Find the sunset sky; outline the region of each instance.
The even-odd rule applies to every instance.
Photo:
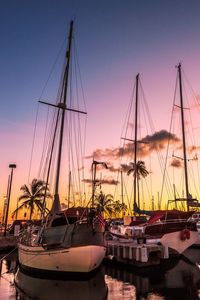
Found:
[[[115,154],[122,143],[123,128],[137,73],[140,73],[140,78],[154,126],[155,132],[149,131],[145,133],[144,116],[141,116],[139,123],[140,131],[139,138],[144,139],[148,134],[156,147],[161,148],[164,157],[166,151],[167,141],[166,134],[169,130],[177,72],[176,65],[180,62],[194,92],[193,94],[185,82],[184,96],[187,101],[185,105],[190,107],[192,118],[186,116],[186,132],[190,133],[188,139],[188,145],[198,147],[189,153],[189,158],[197,157],[200,145],[199,124],[199,109],[197,104],[200,93],[200,2],[196,0],[189,1],[183,0],[139,0],[104,0],[100,1],[84,0],[52,0],[34,1],[13,0],[9,1],[0,1],[0,34],[1,38],[0,73],[1,84],[0,135],[1,142],[0,153],[0,210],[2,207],[3,197],[6,193],[7,182],[10,171],[8,167],[9,163],[17,163],[17,168],[14,173],[11,201],[11,210],[15,207],[17,198],[20,193],[20,186],[28,182],[28,177],[32,143],[37,108],[37,104],[60,49],[60,54],[42,98],[48,102],[55,103],[66,46],[70,20],[74,18],[74,34],[87,110],[87,122],[85,158],[85,179],[90,179],[89,169],[93,158],[107,162],[112,170],[98,172],[107,183],[120,182],[116,170],[120,163],[119,156]],[[147,179],[150,191],[145,193],[145,208],[150,210],[152,194],[156,200],[159,191],[161,194],[162,176],[157,157],[151,145],[141,146],[140,155],[152,175]],[[170,148],[168,155],[171,162],[174,149],[178,151],[173,155],[182,156],[179,113],[175,110],[172,132],[172,140],[178,141],[178,146]],[[38,127],[33,163],[30,179],[37,177],[39,165],[43,131]],[[184,186],[181,181],[183,169],[176,160],[174,169],[167,165],[172,183],[176,181],[176,187],[181,197]],[[195,198],[199,196],[198,166],[194,166],[189,175],[191,191]],[[121,199],[120,184],[102,184],[103,192],[116,195],[116,200]],[[45,123],[41,110],[37,125],[43,127]],[[127,138],[134,139],[131,130],[135,118],[131,118],[129,126],[130,133]],[[171,196],[164,190],[162,207]],[[67,198],[67,185],[62,191],[61,201]],[[130,156],[121,162],[127,164],[132,161]],[[131,190],[132,175],[126,182]],[[193,126],[195,139],[190,132],[189,125]],[[178,178],[174,174],[172,169],[178,170]],[[153,155],[149,166],[149,154]],[[86,185],[88,198],[90,187]],[[197,179],[196,183],[191,182],[193,177]],[[177,92],[176,102],[178,105],[179,97]],[[187,164],[193,164],[198,161],[191,161]],[[124,173],[124,178],[128,176]]]

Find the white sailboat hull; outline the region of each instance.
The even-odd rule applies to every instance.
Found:
[[[181,240],[180,235],[181,232],[179,231],[175,231],[177,232],[173,232],[164,234],[160,240],[160,241],[163,245],[173,249],[177,251],[180,254],[184,252],[185,250],[191,246],[197,241],[198,237],[198,232],[196,231],[188,231],[190,232],[190,236],[189,239]]]
[[[98,246],[92,245],[68,248],[66,249],[62,249],[46,250],[40,246],[26,246],[19,243],[19,261],[21,266],[26,269],[39,270],[49,272],[47,271],[55,272],[53,271],[63,272],[88,273],[98,268],[102,261],[105,256],[106,248],[103,246]]]

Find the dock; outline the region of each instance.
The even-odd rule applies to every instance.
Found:
[[[17,237],[16,237],[13,235],[8,235],[5,237],[2,235],[0,235],[0,252],[4,252],[9,251],[17,247]]]
[[[165,246],[161,245],[153,244],[137,244],[133,242],[127,242],[113,241],[113,240],[107,242],[107,247],[106,260],[110,261],[110,262],[123,264],[131,266],[144,267],[161,264],[160,263],[162,259],[168,259],[169,257],[169,248]]]

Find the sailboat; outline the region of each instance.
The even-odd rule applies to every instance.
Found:
[[[137,175],[134,171],[134,213],[149,215],[150,217],[149,221],[145,223],[143,221],[139,223],[137,220],[132,222],[131,226],[119,226],[118,230],[110,230],[112,235],[122,239],[129,239],[134,240],[136,244],[138,240],[147,243],[162,243],[163,245],[173,249],[179,253],[181,253],[197,241],[198,235],[195,219],[190,219],[195,211],[189,211],[189,206],[192,206],[193,201],[190,196],[188,188],[187,165],[186,150],[185,137],[183,104],[182,89],[181,72],[181,63],[178,66],[180,93],[180,103],[182,123],[182,135],[183,145],[184,165],[185,175],[186,193],[187,199],[179,199],[182,201],[187,201],[188,212],[176,210],[168,210],[148,211],[142,210],[137,206],[136,199],[136,185]],[[137,166],[137,120],[138,86],[138,80],[139,74],[136,77],[136,88],[135,111],[135,140],[131,140],[134,142],[134,165]],[[195,206],[196,204],[196,200],[194,200]]]
[[[98,268],[104,258],[106,250],[104,236],[104,228],[98,218],[101,214],[93,208],[81,207],[71,207],[64,211],[61,210],[59,194],[59,185],[63,137],[66,109],[72,113],[86,113],[68,107],[66,103],[68,85],[68,81],[71,55],[71,49],[73,30],[73,21],[71,21],[68,39],[68,45],[66,53],[66,63],[63,74],[61,96],[58,104],[50,104],[46,102],[40,101],[41,103],[53,106],[57,108],[57,114],[49,160],[46,183],[46,189],[45,196],[47,193],[47,189],[49,181],[49,176],[51,168],[52,158],[56,133],[58,131],[59,144],[57,154],[57,167],[55,179],[55,193],[52,207],[49,214],[45,217],[45,209],[43,213],[43,221],[41,226],[36,234],[29,226],[22,234],[19,244],[19,262],[21,268],[32,273],[55,273],[68,272],[84,274],[90,273]],[[46,200],[44,195],[43,207],[45,207]],[[58,123],[59,118],[62,120]]]

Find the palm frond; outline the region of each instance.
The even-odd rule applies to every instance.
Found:
[[[26,199],[30,199],[30,196],[26,194],[22,195],[17,199],[20,201]]]
[[[30,197],[31,194],[28,187],[26,186],[28,185],[23,185],[22,187],[21,185],[20,191],[21,189],[24,193],[25,194],[29,195]]]

